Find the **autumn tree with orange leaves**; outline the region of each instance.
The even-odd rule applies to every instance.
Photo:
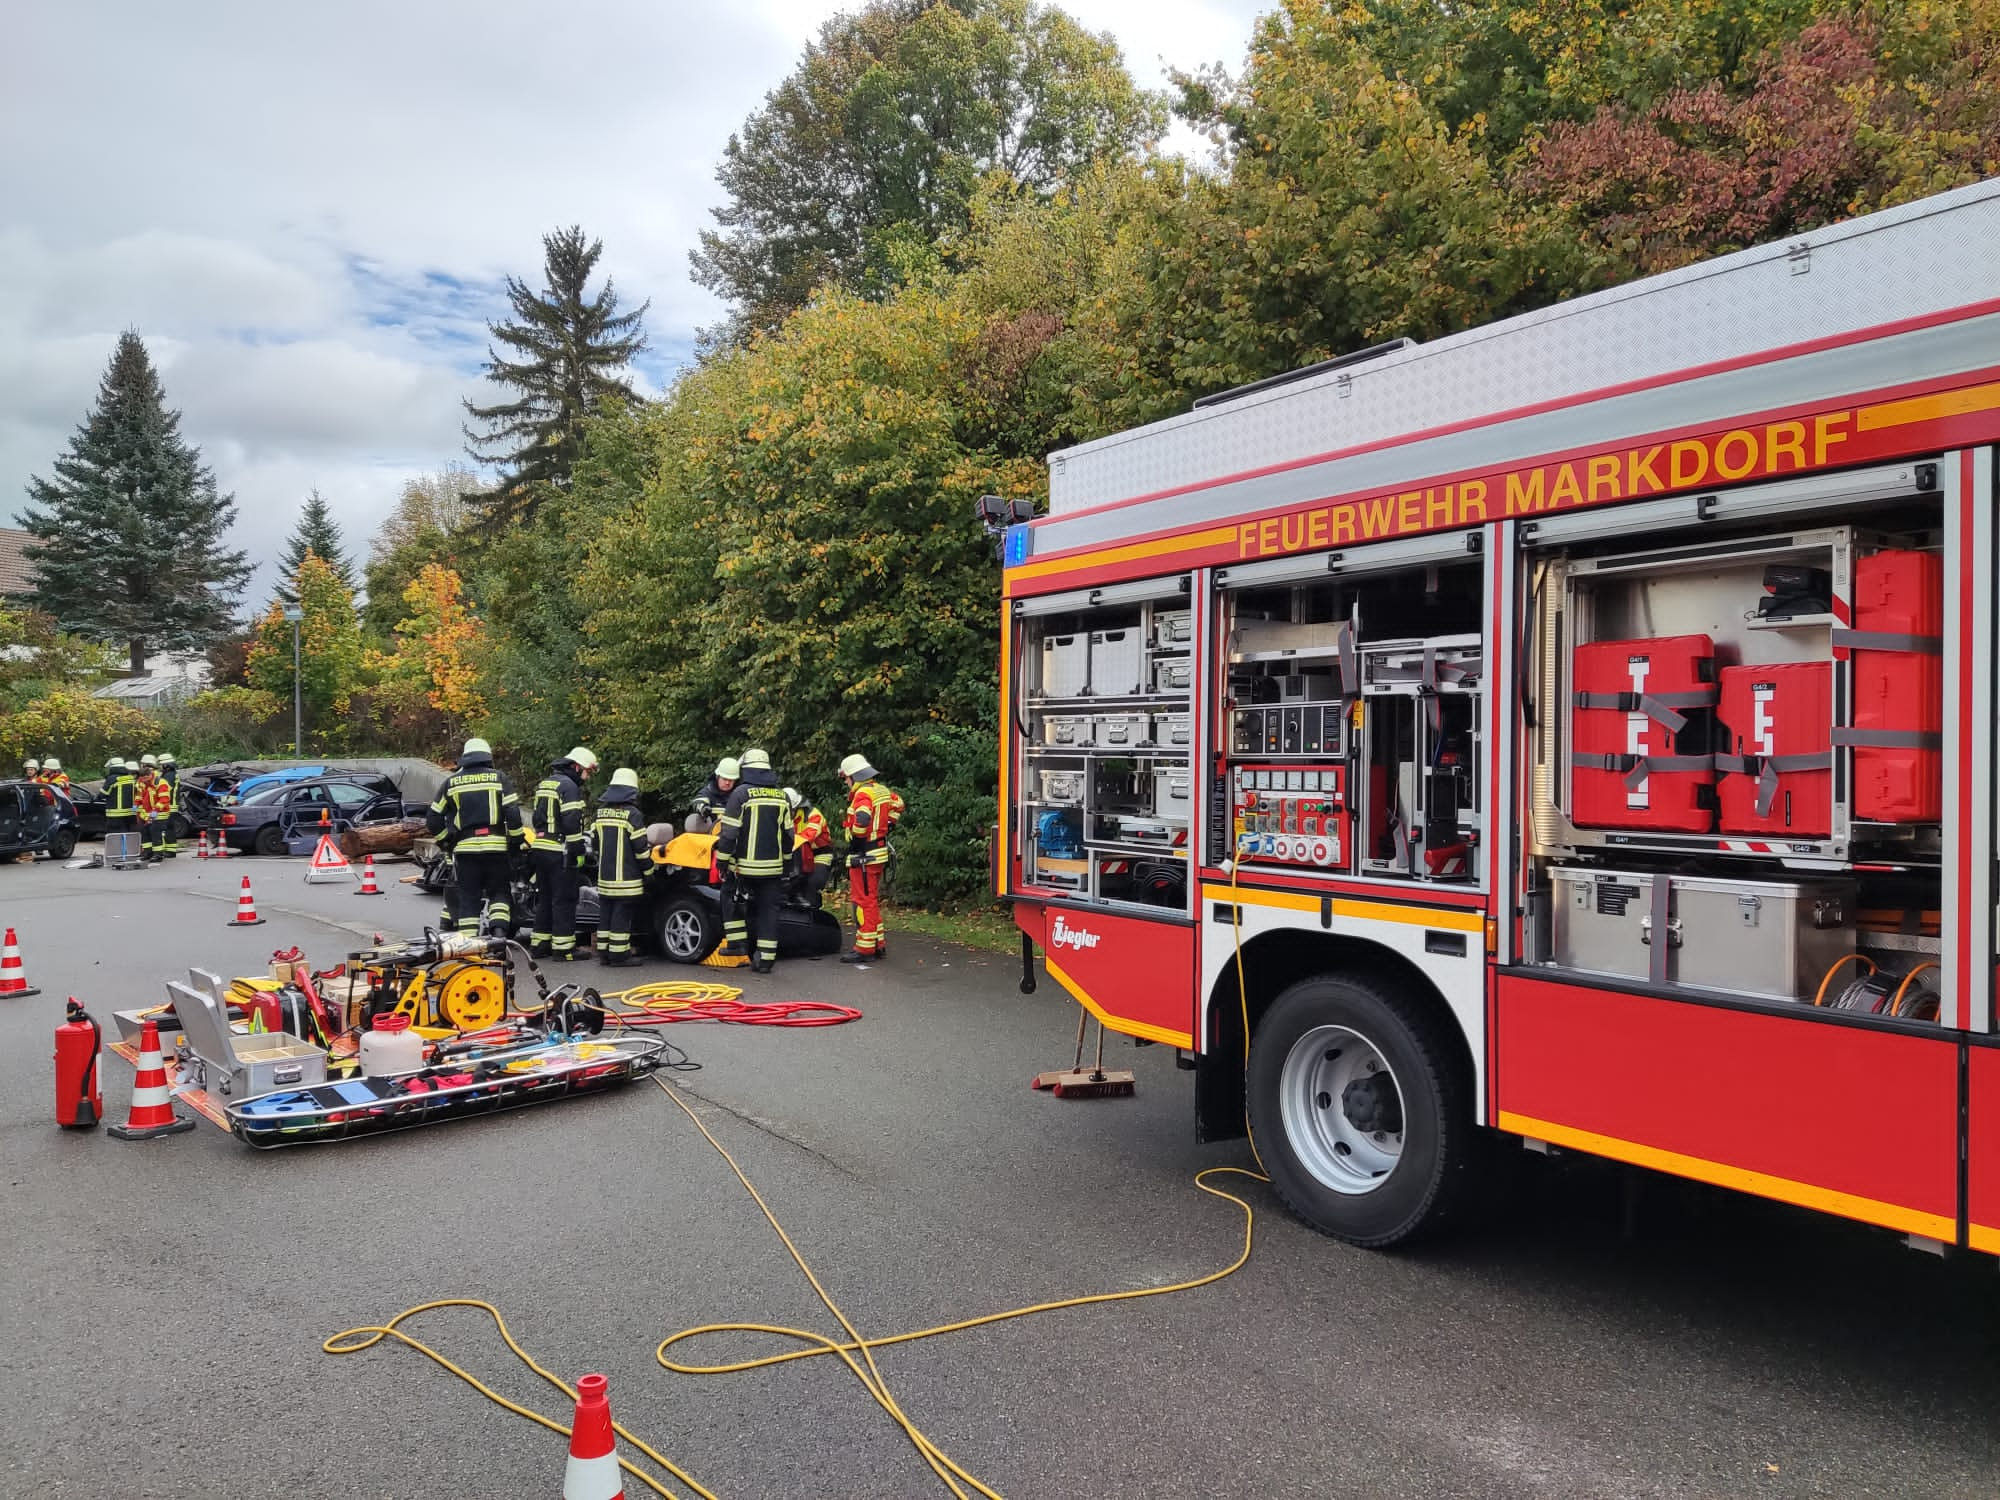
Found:
[[[486,715],[486,698],[481,690],[479,656],[485,639],[484,625],[465,598],[463,581],[455,570],[431,562],[422,567],[402,593],[407,614],[394,627],[392,651],[369,650],[364,665],[377,678],[376,713],[386,731],[399,740],[433,744],[455,738]]]

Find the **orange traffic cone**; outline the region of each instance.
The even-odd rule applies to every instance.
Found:
[[[210,857],[206,829],[198,830],[198,839],[196,852],[194,857],[199,860],[205,860]]]
[[[171,1104],[156,1022],[148,1019],[143,1024],[133,1090],[130,1116],[126,1125],[109,1127],[108,1135],[123,1140],[141,1140],[194,1129],[194,1119],[176,1115]]]
[[[256,913],[250,878],[247,874],[243,878],[239,898],[238,907],[230,925],[243,926],[260,925],[265,921]]]
[[[378,886],[372,854],[365,857],[362,882],[355,894],[362,895],[380,895],[387,894]]]
[[[578,1382],[578,1395],[561,1500],[623,1500],[624,1489],[608,1402],[606,1377],[601,1374],[586,1374]]]
[[[5,931],[4,944],[0,944],[0,997],[24,997],[40,994],[39,988],[29,986],[20,954],[15,930],[9,926]]]

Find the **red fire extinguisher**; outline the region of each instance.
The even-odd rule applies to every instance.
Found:
[[[68,1001],[66,1022],[55,1029],[56,1117],[59,1126],[87,1128],[98,1126],[104,1113],[98,1078],[98,1060],[101,1048],[101,1029],[73,996]]]

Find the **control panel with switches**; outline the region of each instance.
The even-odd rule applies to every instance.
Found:
[[[1241,861],[1334,871],[1347,870],[1351,863],[1351,821],[1345,764],[1312,767],[1244,765],[1231,769],[1234,843]]]

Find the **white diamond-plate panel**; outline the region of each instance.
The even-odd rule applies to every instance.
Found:
[[[1051,457],[1051,517],[1180,489],[1606,389],[1951,309],[2000,295],[2000,179],[1815,232],[1787,244],[1760,247],[1454,336],[1065,450]],[[1122,529],[1127,535],[1158,529],[1157,523],[1133,514]]]

